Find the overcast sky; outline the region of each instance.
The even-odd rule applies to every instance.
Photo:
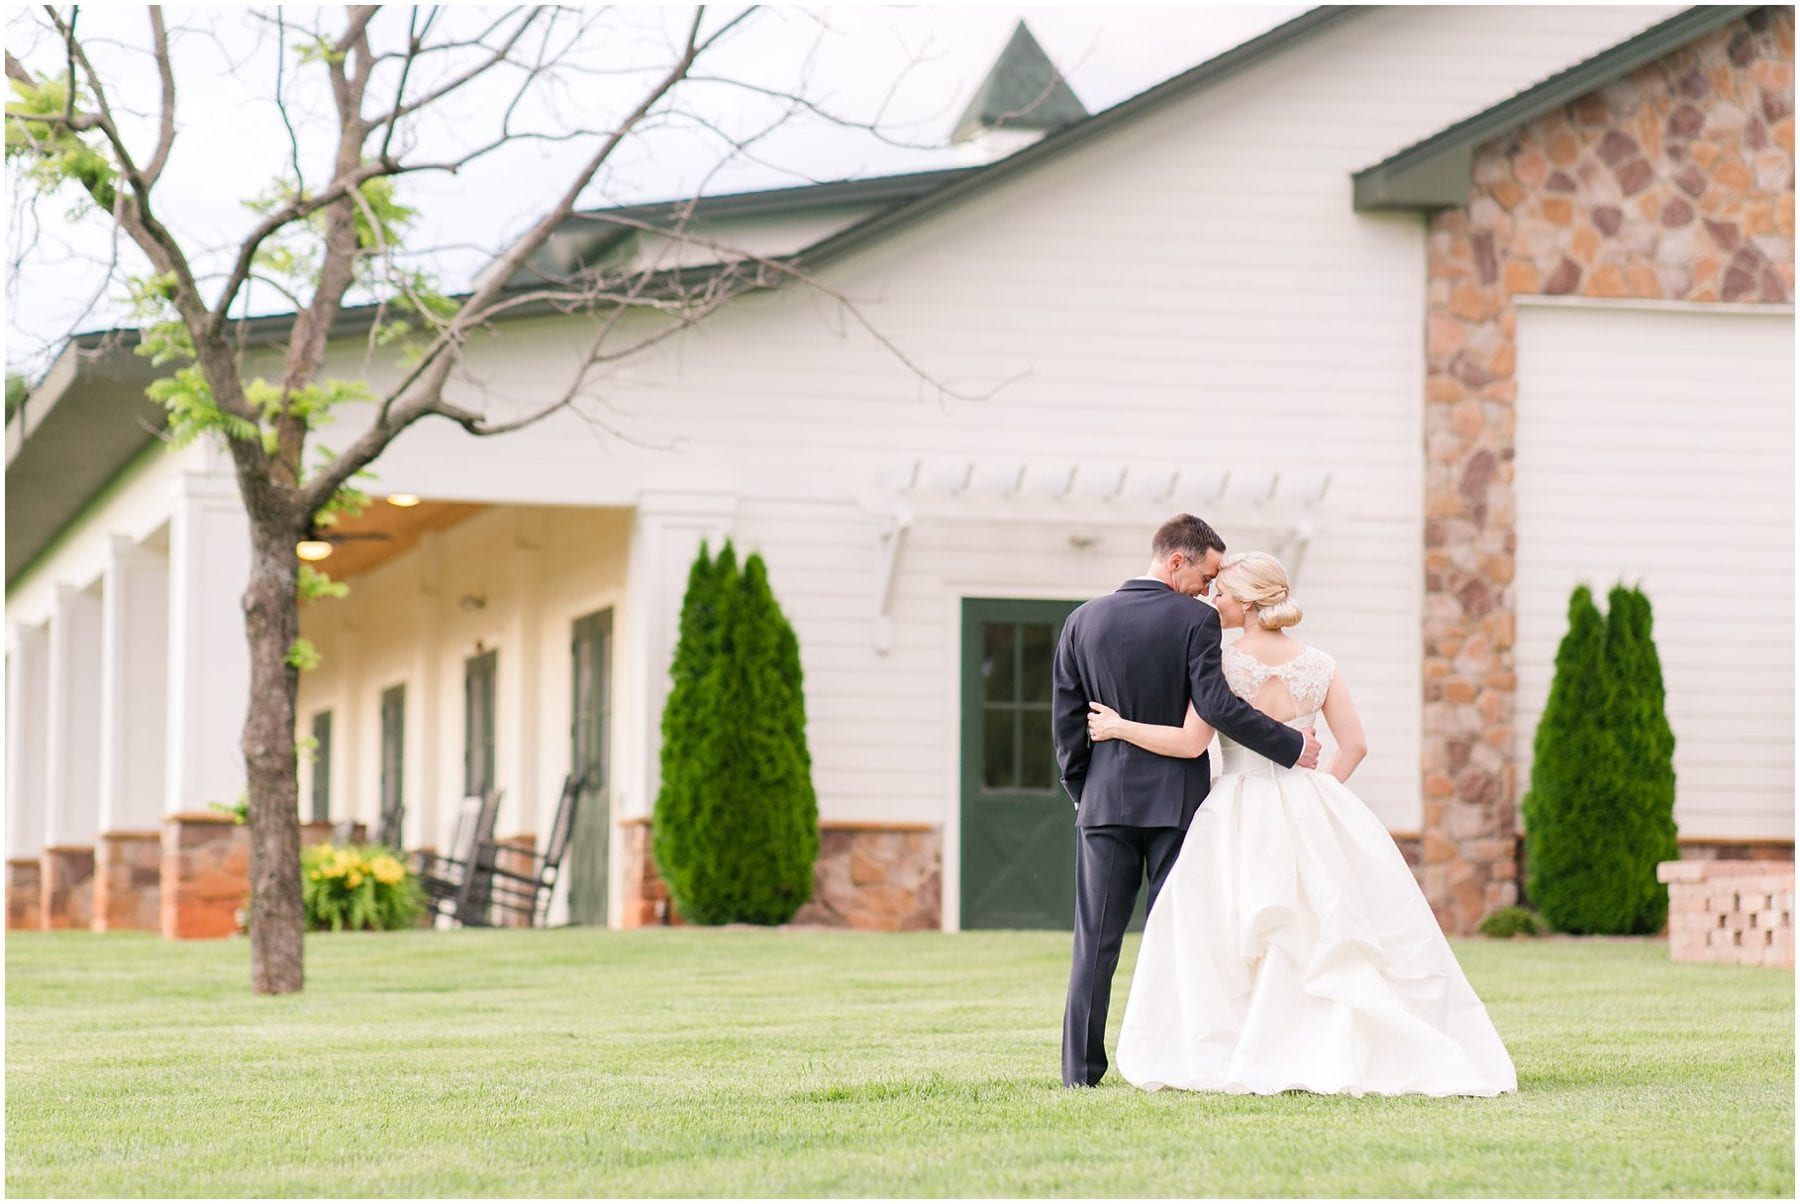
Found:
[[[859,121],[879,120],[882,137],[816,120],[792,120],[722,166],[723,144],[690,121],[662,130],[621,155],[583,201],[594,206],[803,183],[952,166],[948,133],[1022,18],[1093,113],[1111,106],[1304,11],[1301,5],[1190,6],[1081,6],[917,8],[861,6],[765,11],[726,46],[711,72],[791,90],[803,77],[808,98]],[[285,92],[299,120],[303,165],[318,164],[312,183],[323,180],[328,130],[305,115],[326,116],[330,105],[319,68],[295,67],[296,32],[237,8],[189,9],[166,9],[175,47],[182,135],[159,191],[162,217],[197,246],[224,248],[254,219],[242,202],[267,188],[290,161],[288,136],[271,98],[279,35],[286,38]],[[8,368],[34,375],[69,332],[127,322],[104,280],[112,250],[101,217],[70,220],[78,197],[68,190],[30,204],[31,191],[9,170]],[[449,287],[462,287],[487,248],[520,229],[569,174],[574,143],[519,147],[454,177],[414,177],[401,197],[422,210],[410,241]],[[146,19],[140,7],[86,7],[79,20],[117,107],[150,113],[158,96],[155,73],[142,51]],[[589,66],[666,64],[666,45],[688,10],[646,7],[613,11]],[[629,95],[643,78],[589,74],[566,77],[540,112],[546,126]],[[693,116],[742,134],[770,124],[770,106],[738,88],[696,88],[686,102]],[[469,89],[447,116],[414,135],[434,152],[449,152],[506,102],[498,87]],[[58,70],[58,50],[19,8],[10,8],[7,47],[38,71]],[[454,9],[449,20],[489,20],[498,10]],[[403,34],[408,9],[383,13],[392,35]],[[286,307],[267,289],[251,303],[260,312]],[[141,122],[134,128],[146,159],[154,133]],[[315,9],[285,9],[293,25],[308,24]]]

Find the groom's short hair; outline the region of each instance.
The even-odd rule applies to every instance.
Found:
[[[1193,560],[1202,560],[1208,550],[1216,550],[1222,554],[1227,550],[1224,541],[1207,522],[1190,514],[1180,514],[1164,522],[1156,531],[1152,545],[1153,558],[1160,561],[1177,552]]]

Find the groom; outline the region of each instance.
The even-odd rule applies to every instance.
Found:
[[[1088,702],[1098,700],[1129,720],[1180,727],[1190,703],[1212,727],[1283,766],[1316,767],[1320,750],[1318,738],[1270,719],[1231,692],[1221,675],[1220,620],[1212,607],[1201,601],[1220,569],[1225,544],[1205,521],[1183,513],[1165,522],[1154,535],[1149,573],[1075,609],[1063,627],[1055,658],[1054,737],[1063,783],[1077,806],[1077,896],[1073,960],[1064,1021],[1062,1072],[1064,1086],[1095,1086],[1108,1068],[1103,1045],[1111,988],[1124,934],[1147,870],[1152,907],[1211,783],[1209,758],[1179,759],[1156,755],[1120,739],[1090,745],[1087,733]]]

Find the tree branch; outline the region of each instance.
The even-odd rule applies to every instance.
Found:
[[[161,82],[161,104],[158,146],[145,170],[146,184],[153,186],[160,177],[171,153],[176,133],[176,97],[175,80],[169,53],[169,45],[161,5],[150,5],[149,12],[153,43],[153,52]]]

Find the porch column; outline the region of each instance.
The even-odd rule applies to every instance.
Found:
[[[167,695],[167,751],[163,790],[163,836],[159,894],[161,930],[166,937],[218,937],[232,932],[234,912],[248,899],[248,844],[243,830],[207,807],[212,802],[233,805],[245,790],[247,777],[240,748],[249,692],[249,661],[242,600],[249,577],[251,554],[247,520],[231,477],[217,473],[185,474],[175,487],[170,520]]]
[[[240,747],[250,684],[242,599],[248,580],[251,556],[247,520],[231,479],[221,476],[189,474],[177,484],[170,522],[167,694],[167,749],[162,810],[166,814],[206,810],[209,801],[233,805],[245,788],[246,776]]]
[[[41,926],[41,867],[47,806],[49,632],[43,625],[12,624],[9,631],[7,698],[7,928],[35,929]]]
[[[156,929],[159,924],[159,869],[165,769],[169,584],[168,562],[161,553],[116,535],[110,542],[101,617],[101,669],[99,727],[99,817],[95,864],[94,929]]]
[[[98,596],[69,585],[58,585],[49,635],[47,805],[41,873],[41,928],[88,928],[92,922],[94,850],[98,828],[99,744],[101,605]]]
[[[426,533],[418,542],[418,592],[413,620],[413,671],[406,698],[404,750],[405,811],[402,842],[408,849],[431,848],[445,854],[452,827],[441,818],[459,786],[440,787],[455,733],[441,706],[443,651],[443,533],[434,531]]]
[[[542,799],[543,791],[560,788],[560,778],[546,785],[549,775],[540,774],[542,734],[539,729],[542,671],[541,626],[544,526],[542,513],[514,509],[509,571],[512,599],[500,659],[496,717],[498,756],[510,787],[501,809],[503,818],[496,834],[514,839],[537,833],[539,816],[550,806]]]

